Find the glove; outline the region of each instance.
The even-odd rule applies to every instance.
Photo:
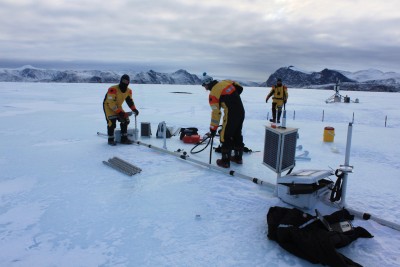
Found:
[[[285,104],[288,102],[285,100],[284,103]]]
[[[132,109],[132,112],[136,115],[134,116],[138,116],[139,115],[139,111],[136,109]]]
[[[211,137],[215,137],[216,133],[216,130],[210,129],[210,135]]]
[[[266,103],[268,103],[269,98],[266,98]]]

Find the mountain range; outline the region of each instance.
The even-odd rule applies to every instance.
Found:
[[[319,72],[309,72],[298,69],[293,66],[279,68],[266,81],[259,86],[271,86],[275,84],[277,79],[281,78],[284,84],[289,87],[296,88],[327,89],[332,89],[336,83],[340,83],[341,90],[356,91],[371,91],[394,92],[400,92],[400,74],[395,72],[383,72],[379,70],[371,69],[353,72],[325,69]]]
[[[286,86],[293,88],[332,89],[335,84],[339,82],[342,90],[357,91],[369,91],[400,92],[400,74],[393,72],[383,72],[379,70],[372,69],[353,72],[325,69],[319,72],[308,72],[292,66],[280,68],[270,75],[266,82],[260,83],[249,81],[239,81],[243,86],[260,87],[269,87],[275,84],[277,78],[281,78]],[[15,69],[0,69],[0,82],[52,82],[75,83],[117,83],[124,72],[112,71],[88,70],[64,70],[42,69],[36,68],[32,66],[25,66]],[[172,73],[163,73],[152,70],[145,72],[126,73],[130,75],[132,83],[141,84],[171,84],[194,85],[201,84],[201,79],[196,75],[181,69]]]
[[[30,66],[24,66],[17,69],[0,69],[0,82],[52,82],[75,83],[118,83],[122,74],[127,73],[130,77],[132,83],[145,84],[200,84],[201,80],[195,75],[191,74],[184,70],[179,70],[172,73],[161,73],[153,71],[135,73],[111,71],[87,70],[63,70],[41,69]]]

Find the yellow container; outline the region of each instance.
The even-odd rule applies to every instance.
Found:
[[[328,126],[324,128],[324,132],[323,141],[326,142],[333,142],[334,140],[335,132],[334,134],[334,129],[335,128],[331,127]]]

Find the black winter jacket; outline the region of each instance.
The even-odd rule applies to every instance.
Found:
[[[368,231],[361,227],[352,227],[350,231],[342,232],[328,229],[317,216],[313,216],[295,208],[292,209],[280,207],[271,207],[268,212],[267,216],[268,230],[268,238],[279,243],[280,246],[289,252],[314,264],[321,264],[336,267],[360,267],[361,265],[355,262],[335,250],[349,244],[360,237],[369,238],[373,237]],[[323,217],[325,222],[333,226],[340,222],[348,222],[355,218],[345,209],[343,209]]]

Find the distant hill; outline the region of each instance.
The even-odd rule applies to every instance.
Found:
[[[260,83],[249,81],[237,81],[244,86],[255,87],[269,87],[276,83],[276,78],[282,78],[284,83],[288,86],[294,88],[327,89],[333,89],[333,85],[339,80],[341,84],[341,90],[362,91],[400,92],[400,74],[393,72],[384,72],[372,69],[353,72],[325,69],[319,72],[308,72],[292,66],[280,68],[270,75],[266,82]],[[0,69],[0,82],[52,82],[75,83],[118,83],[121,76],[126,72],[91,70],[63,70],[41,69],[30,66],[25,66],[15,69]],[[130,76],[132,83],[139,84],[168,84],[191,85],[201,85],[201,79],[196,75],[181,69],[172,73],[163,73],[152,70],[145,72],[127,72]]]
[[[276,83],[277,78],[283,79],[284,83],[292,87],[307,87],[313,85],[322,85],[336,83],[337,79],[343,82],[357,82],[348,78],[339,72],[333,70],[325,69],[320,72],[305,73],[290,66],[291,67],[284,67],[279,69],[269,77],[265,84],[270,87]]]
[[[54,82],[77,83],[118,83],[120,78],[125,72],[90,70],[60,70],[40,69],[30,66],[25,66],[17,69],[0,69],[0,81],[7,82]],[[151,70],[147,72],[129,73],[132,83],[151,84],[200,84],[201,80],[195,75],[191,74],[184,70],[179,70],[173,73],[161,73]]]
[[[87,70],[62,70],[42,69],[31,66],[25,66],[15,69],[0,69],[0,82],[52,82],[75,83],[118,83],[121,76],[126,73],[131,77],[131,83],[140,84],[168,84],[191,85],[201,85],[201,79],[196,75],[188,72],[182,69],[172,73],[163,73],[152,70],[145,72],[132,72]],[[242,81],[238,81],[243,85],[257,87],[260,83]]]
[[[308,72],[298,69],[293,66],[282,67],[275,71],[268,79],[268,80],[260,85],[270,87],[276,83],[277,78],[281,78],[286,85],[293,88],[329,89],[332,89],[334,84],[339,81],[341,85],[341,90],[358,91],[370,91],[393,92],[400,92],[400,74],[393,72],[386,73],[373,69],[355,72],[354,73],[345,71],[333,70],[325,69],[319,72]]]

